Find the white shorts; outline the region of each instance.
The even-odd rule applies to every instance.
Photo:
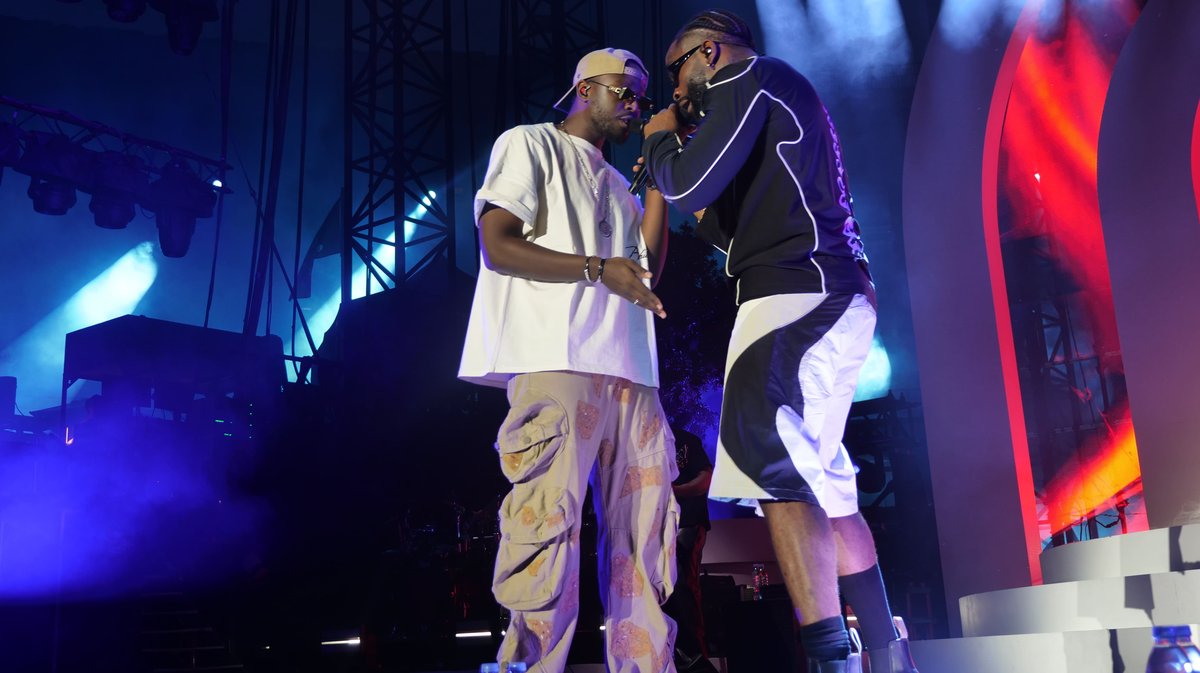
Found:
[[[841,440],[861,368],[871,348],[877,311],[866,296],[846,294],[786,294],[747,301],[740,306],[731,337],[727,362],[716,460],[709,497],[754,506],[761,500],[801,501],[821,506],[831,518],[850,516],[858,511],[856,470]]]

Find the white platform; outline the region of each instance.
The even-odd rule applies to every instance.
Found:
[[[1188,571],[1183,573],[1166,573],[1066,582],[992,592],[964,597],[959,601],[964,636],[983,636],[1149,627],[1156,624],[1178,624],[1200,622],[1200,571]]]
[[[965,596],[959,600],[964,638],[913,642],[913,653],[922,673],[1117,673],[1143,670],[1151,647],[1151,625],[1200,623],[1200,526],[1190,525],[1081,542],[1047,550],[1041,557],[1045,584]]]
[[[1143,670],[1150,651],[1151,631],[1147,628],[1110,631],[1081,631],[1065,633],[1044,633],[912,642],[912,651],[921,673],[1114,673],[1118,671],[1133,673]]]
[[[1143,575],[1200,569],[1200,526],[1191,525],[1146,531],[1061,546],[1047,550],[1041,555],[1041,564],[1045,583]]]

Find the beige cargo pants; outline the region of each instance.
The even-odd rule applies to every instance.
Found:
[[[514,486],[500,507],[501,536],[492,588],[498,602],[510,610],[511,621],[498,654],[498,662],[525,662],[533,672],[560,673],[564,670],[579,612],[580,524],[582,503],[590,476],[599,527],[597,550],[602,601],[604,606],[607,667],[611,673],[675,673],[672,656],[676,625],[660,608],[675,585],[675,542],[679,511],[670,486],[677,475],[674,441],[655,390],[617,377],[559,372],[520,374],[508,383],[509,412],[498,434],[501,469]]]

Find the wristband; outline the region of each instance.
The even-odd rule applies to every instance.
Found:
[[[604,272],[606,259],[600,256],[598,271],[596,279],[597,282],[602,280]]]

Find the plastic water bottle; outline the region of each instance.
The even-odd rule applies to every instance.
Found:
[[[1200,649],[1193,639],[1190,627],[1180,627],[1180,631],[1175,643],[1185,652],[1192,666],[1191,670],[1195,673],[1200,673]]]
[[[512,662],[508,663],[504,671],[502,672],[500,668],[500,663],[485,663],[481,665],[479,673],[527,673],[527,665],[523,662]]]
[[[1156,626],[1152,629],[1154,644],[1146,668],[1146,673],[1192,673],[1194,669],[1186,651],[1180,646],[1178,641],[1182,638],[1190,639],[1190,628],[1186,626]]]

